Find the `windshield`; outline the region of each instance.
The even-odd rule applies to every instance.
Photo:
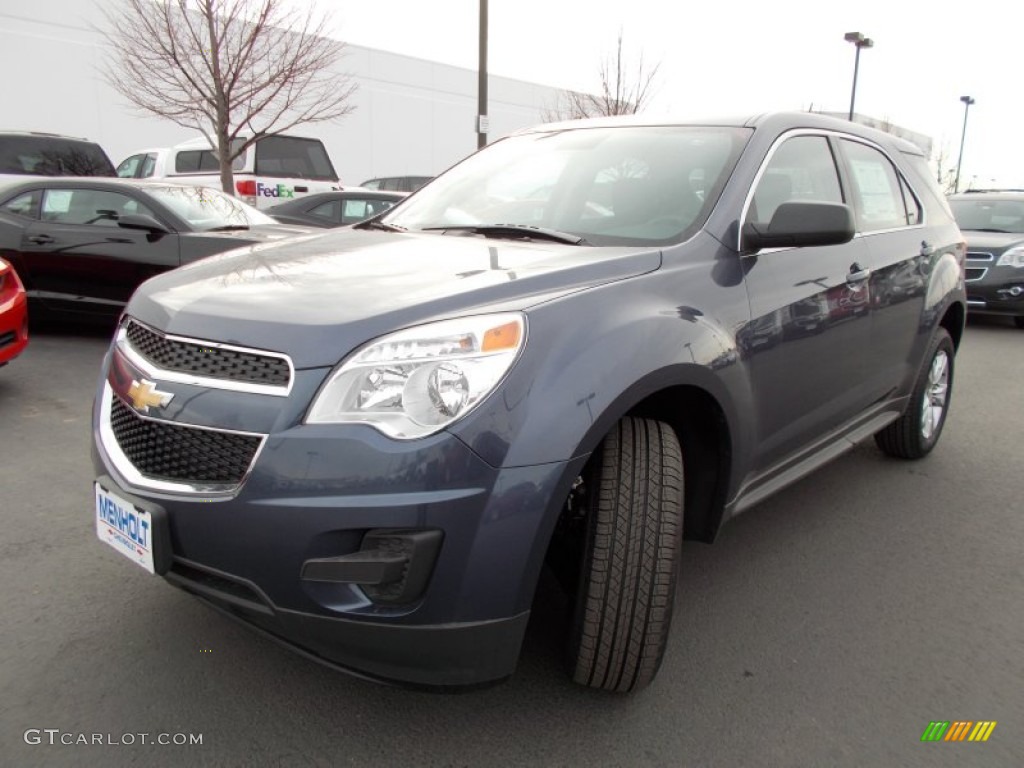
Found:
[[[1017,200],[995,200],[990,199],[958,199],[949,201],[958,226],[964,230],[1000,232],[1024,234],[1024,198]]]
[[[181,186],[177,185],[155,186],[146,185],[145,191],[190,225],[195,231],[207,231],[221,229],[249,228],[254,225],[276,224],[275,220],[255,208],[217,190],[198,186]]]
[[[482,227],[506,225],[544,229],[579,236],[592,245],[643,245],[676,243],[693,234],[707,217],[750,132],[739,128],[662,126],[648,127],[627,126],[608,128],[591,128],[535,133],[504,139],[473,155],[431,183],[382,220],[386,224],[410,230]]]

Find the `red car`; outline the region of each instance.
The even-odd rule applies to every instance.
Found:
[[[0,258],[0,367],[19,355],[28,343],[28,323],[27,302],[25,290],[15,270],[8,262]]]

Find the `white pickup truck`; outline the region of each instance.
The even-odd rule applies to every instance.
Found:
[[[342,189],[340,183],[325,147],[319,139],[278,135],[260,139],[233,162],[235,194],[247,203],[262,209],[305,195]],[[117,176],[129,178],[165,178],[184,179],[217,188],[221,187],[218,159],[206,138],[197,138],[172,147],[139,150],[123,160],[117,168]]]

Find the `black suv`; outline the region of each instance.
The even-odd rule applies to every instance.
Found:
[[[568,671],[580,684],[615,691],[635,690],[653,680],[667,646],[682,538],[712,541],[723,523],[871,436],[885,454],[920,459],[936,445],[945,422],[965,315],[964,242],[918,148],[893,136],[821,115],[794,113],[707,123],[625,118],[546,125],[500,140],[457,165],[393,210],[346,230],[225,253],[152,279],[135,292],[105,359],[94,409],[95,523],[98,537],[133,562],[310,656],[364,676],[434,687],[494,682],[513,674],[541,569],[547,562],[572,597]]]
[[[71,176],[115,176],[116,172],[108,156],[99,145],[88,140],[46,133],[30,133],[0,132],[0,175]]]
[[[968,305],[971,313],[1011,316],[1018,328],[1024,329],[1024,190],[967,192],[950,196],[949,202],[958,225],[967,238],[968,245],[966,275]]]

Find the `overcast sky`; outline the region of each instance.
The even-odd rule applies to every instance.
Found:
[[[976,100],[969,113],[960,185],[1024,187],[1024,93],[1021,57],[1024,5],[1018,0],[982,0],[945,6],[913,0],[859,0],[839,3],[825,0],[728,1],[689,3],[671,0],[490,0],[489,73],[583,91],[597,89],[599,59],[613,48],[620,27],[634,61],[642,53],[646,62],[660,63],[659,88],[648,112],[694,116],[736,115],[779,109],[848,111],[856,48],[842,38],[845,32],[860,31],[876,43],[861,52],[855,111],[931,136],[947,167],[956,166],[964,117],[963,94]],[[479,0],[321,0],[319,8],[332,8],[338,36],[351,43],[476,69]]]

